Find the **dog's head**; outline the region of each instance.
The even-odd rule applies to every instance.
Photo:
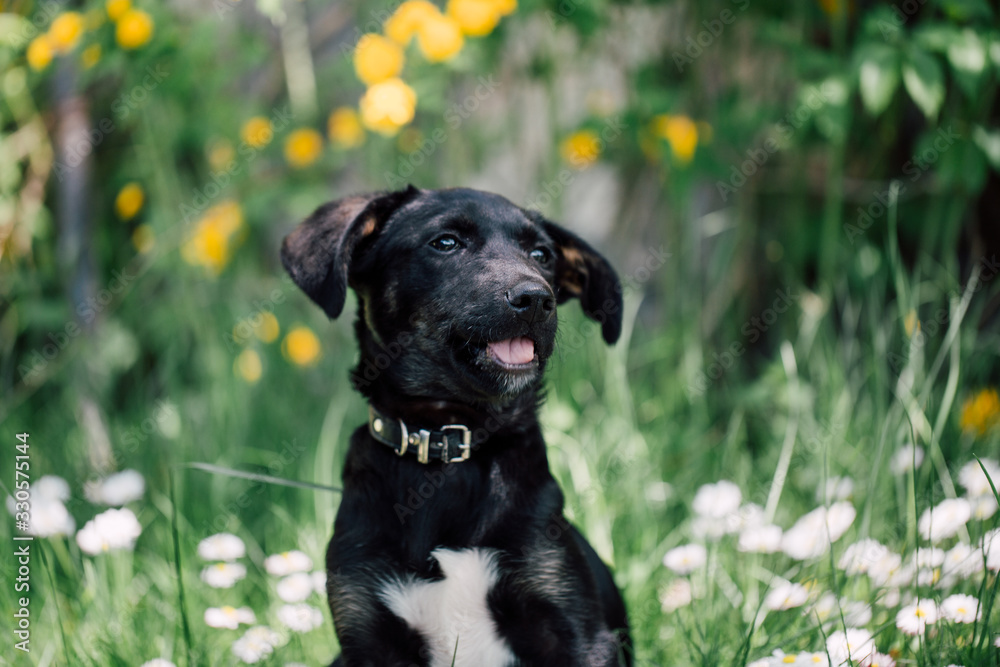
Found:
[[[621,286],[610,264],[584,241],[534,212],[516,206],[501,196],[468,189],[422,190],[412,186],[402,191],[348,197],[322,206],[283,241],[281,260],[296,284],[333,319],[341,313],[349,285],[358,294],[362,362],[354,373],[358,386],[386,377],[406,395],[469,402],[504,402],[535,386],[554,347],[557,322],[556,305],[576,296],[586,314],[601,323],[604,339],[611,345],[621,335]]]

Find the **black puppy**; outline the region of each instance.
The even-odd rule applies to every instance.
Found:
[[[563,517],[564,498],[548,468],[545,446],[536,416],[543,372],[556,338],[556,304],[577,296],[586,314],[602,323],[603,339],[614,344],[621,331],[621,287],[610,264],[577,236],[497,195],[466,189],[428,191],[411,187],[403,191],[348,197],[321,207],[283,241],[282,262],[298,286],[334,319],[341,313],[349,285],[358,295],[357,335],[362,359],[351,375],[355,386],[370,402],[369,422],[352,435],[343,475],[343,492],[327,560],[329,602],[343,654],[334,665],[463,667],[631,665],[625,606],[608,570],[582,536]]]

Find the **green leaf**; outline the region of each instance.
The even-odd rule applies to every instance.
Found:
[[[945,23],[931,23],[914,29],[913,38],[914,44],[926,50],[943,53],[947,51],[950,46],[961,39],[961,33],[955,26]]]
[[[981,126],[976,126],[973,131],[972,136],[974,142],[984,154],[994,170],[1000,172],[1000,129],[995,129],[991,131]]]
[[[976,19],[990,19],[993,14],[988,2],[985,0],[942,0],[940,3],[942,9],[950,19],[964,22]]]
[[[911,49],[902,70],[904,86],[911,97],[927,118],[933,120],[936,116],[943,102],[945,94],[944,77],[941,66],[936,59],[924,51],[915,49]]]
[[[955,73],[955,80],[970,99],[976,99],[982,75],[985,70],[988,56],[986,46],[982,40],[970,29],[966,29],[947,47],[947,57]]]
[[[865,50],[859,69],[859,89],[861,98],[866,111],[873,116],[877,116],[888,107],[899,84],[899,61],[897,53],[892,48],[881,46]]]

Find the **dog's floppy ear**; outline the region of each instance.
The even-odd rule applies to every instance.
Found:
[[[345,302],[350,264],[354,253],[364,241],[374,239],[392,213],[419,194],[420,190],[411,185],[407,189],[388,193],[382,192],[348,197],[328,203],[320,207],[284,239],[281,250],[282,263],[296,284],[332,318],[336,318],[342,310]]]
[[[616,273],[608,261],[581,238],[550,221],[542,219],[545,232],[556,242],[557,261],[555,270],[558,302],[562,303],[573,297],[579,297],[584,314],[601,323],[603,337],[608,344],[616,343],[621,333],[622,323],[622,288]]]

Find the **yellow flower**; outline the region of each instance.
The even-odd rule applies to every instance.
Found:
[[[265,343],[270,343],[277,339],[280,332],[280,326],[275,314],[268,312],[264,312],[260,314],[260,322],[254,329],[254,333],[259,340]]]
[[[427,0],[408,0],[401,4],[383,26],[386,36],[403,46],[407,45],[424,21],[429,17],[440,16],[440,11],[436,6]]]
[[[357,111],[350,107],[340,107],[331,113],[328,120],[328,133],[331,140],[338,148],[349,149],[359,146],[364,142],[365,134]]]
[[[62,54],[71,51],[78,43],[84,31],[84,18],[79,12],[69,11],[61,14],[54,19],[48,32],[50,43],[54,52]]]
[[[915,333],[921,330],[920,320],[918,318],[916,310],[911,309],[904,318],[904,327],[907,337],[912,338]]]
[[[493,0],[449,0],[446,13],[457,21],[463,33],[468,36],[477,37],[488,35],[496,27],[501,17],[499,8]]]
[[[107,0],[105,5],[107,13],[110,19],[116,21],[122,17],[127,11],[131,9],[131,0]]]
[[[248,348],[243,350],[237,357],[234,363],[234,373],[249,384],[255,384],[260,378],[262,374],[262,363],[260,357],[256,351]]]
[[[297,326],[288,333],[283,341],[282,350],[285,357],[295,364],[301,366],[309,366],[319,359],[321,350],[319,341],[315,334],[308,328],[304,326]]]
[[[965,401],[961,410],[960,425],[963,431],[979,435],[983,435],[1000,422],[1000,397],[996,389],[984,389]]]
[[[181,248],[182,257],[190,264],[202,266],[214,274],[220,273],[230,259],[230,238],[243,224],[242,211],[236,202],[227,200],[208,209],[198,221],[193,232]]]
[[[493,4],[496,6],[498,13],[502,16],[508,15],[516,11],[518,4],[517,0],[493,0]]]
[[[273,129],[270,120],[261,116],[255,116],[246,121],[242,127],[240,133],[241,137],[246,144],[253,148],[261,148],[269,143],[273,137]]]
[[[93,44],[84,49],[81,55],[81,63],[85,69],[89,69],[95,65],[96,65],[100,58],[102,51],[100,44]]]
[[[653,132],[658,136],[664,139],[670,144],[673,155],[682,164],[686,164],[691,161],[698,143],[698,127],[690,118],[683,116],[660,115],[654,118],[652,125]]]
[[[371,33],[365,35],[359,40],[354,53],[354,63],[355,71],[359,79],[367,85],[371,85],[397,76],[402,70],[405,60],[402,48],[392,40],[377,34]]]
[[[139,253],[145,254],[151,251],[155,246],[155,235],[151,226],[147,224],[141,224],[134,230],[131,238],[133,245]]]
[[[301,128],[292,132],[285,141],[284,152],[287,162],[294,168],[303,168],[309,166],[317,160],[322,152],[323,140],[319,132],[311,128]]]
[[[36,71],[44,69],[49,65],[53,57],[53,50],[48,36],[43,34],[38,36],[32,40],[28,47],[26,55],[27,61],[30,67]]]
[[[392,136],[403,126],[411,122],[415,113],[416,93],[400,79],[394,78],[370,87],[360,101],[361,121],[367,128],[387,136]]]
[[[115,202],[115,209],[120,219],[127,221],[134,217],[142,207],[144,200],[144,192],[138,183],[132,182],[124,186],[117,195]]]
[[[229,166],[235,157],[235,153],[231,143],[223,139],[219,139],[210,144],[207,151],[207,159],[213,170],[222,170]]]
[[[456,56],[461,50],[464,44],[464,39],[458,21],[448,16],[438,15],[425,18],[418,28],[417,41],[421,51],[429,62],[437,62],[446,61]]]
[[[154,26],[151,16],[141,10],[129,9],[118,18],[116,28],[116,40],[123,49],[136,49],[148,43],[153,36]]]
[[[600,140],[596,133],[589,130],[581,130],[564,139],[560,146],[560,152],[563,160],[576,169],[584,169],[596,161],[601,152]]]

